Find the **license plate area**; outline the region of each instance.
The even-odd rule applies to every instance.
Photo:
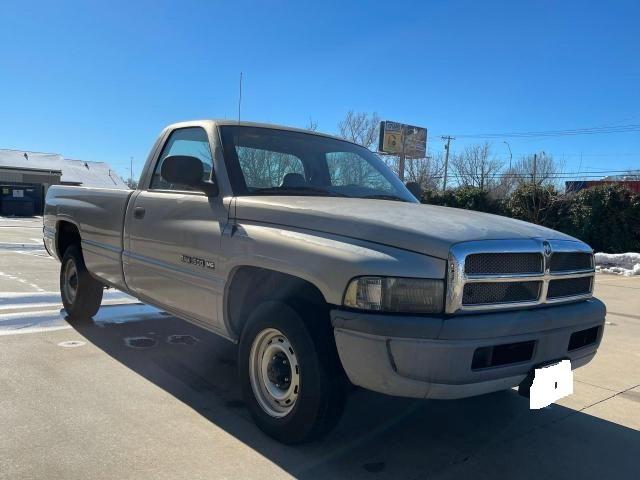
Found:
[[[540,409],[545,407],[556,401],[573,393],[573,375],[570,360],[565,359],[546,365],[537,367],[533,371],[533,380],[529,390],[530,405],[530,409]]]

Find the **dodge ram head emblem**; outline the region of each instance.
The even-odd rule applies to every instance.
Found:
[[[543,243],[543,248],[544,256],[548,258],[552,255],[552,248],[549,242],[545,241]]]

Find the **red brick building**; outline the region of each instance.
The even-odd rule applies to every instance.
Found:
[[[581,190],[601,185],[613,184],[622,185],[630,190],[640,194],[640,180],[595,180],[593,181],[569,181],[565,182],[565,188],[566,192],[577,192]]]

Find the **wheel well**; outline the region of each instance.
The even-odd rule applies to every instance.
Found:
[[[316,314],[313,318],[318,318],[318,313],[328,315],[329,306],[319,289],[311,283],[298,277],[267,269],[246,266],[238,268],[234,274],[227,295],[226,311],[229,318],[229,324],[235,335],[239,336],[246,321],[253,310],[261,303],[267,300],[277,300],[286,303],[297,310],[312,308]]]
[[[57,243],[56,248],[60,259],[62,259],[67,248],[72,245],[77,245],[79,248],[81,244],[81,238],[78,229],[73,223],[62,221],[57,224]]]

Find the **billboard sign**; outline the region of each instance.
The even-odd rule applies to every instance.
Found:
[[[380,131],[378,151],[382,153],[397,155],[403,155],[412,158],[426,158],[427,128],[420,127],[389,121],[382,121],[380,124]]]

